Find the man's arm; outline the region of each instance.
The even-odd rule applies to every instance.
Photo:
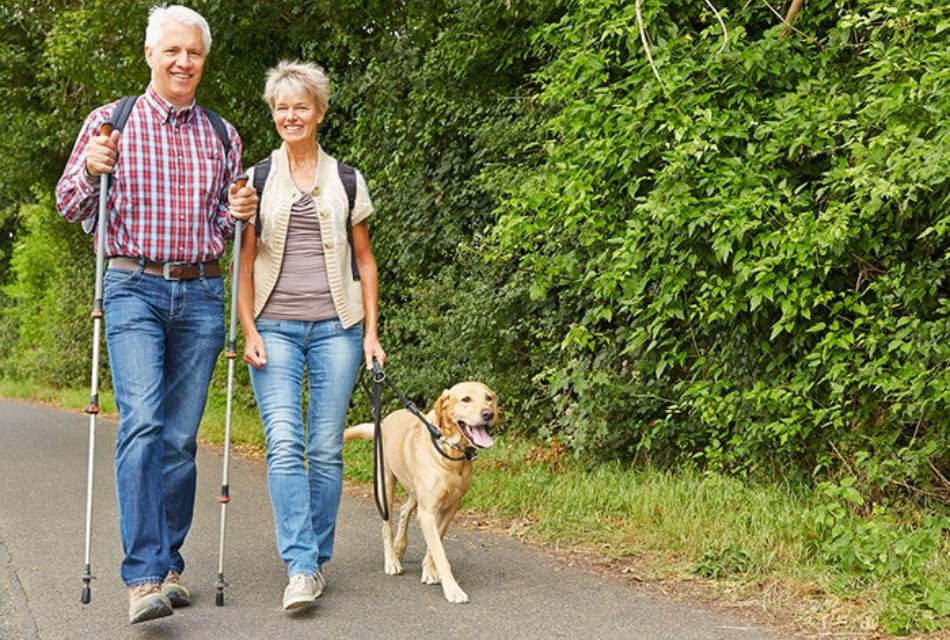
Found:
[[[234,231],[234,221],[229,212],[229,202],[228,195],[229,187],[236,177],[243,174],[241,161],[242,151],[242,142],[238,133],[230,123],[226,123],[229,134],[231,148],[225,160],[224,183],[219,192],[220,194],[215,213],[215,224],[226,238],[232,238]]]
[[[98,208],[99,176],[90,176],[86,170],[85,151],[90,139],[98,134],[100,126],[108,119],[110,104],[92,112],[86,119],[74,145],[73,149],[63,173],[56,187],[56,207],[61,216],[70,222],[77,222],[95,216]]]

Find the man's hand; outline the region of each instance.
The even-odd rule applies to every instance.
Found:
[[[87,144],[85,150],[85,169],[89,175],[95,177],[100,175],[113,173],[116,162],[118,140],[120,135],[118,131],[112,131],[110,136],[100,135],[92,137]]]
[[[230,214],[235,220],[246,221],[250,219],[255,213],[257,207],[258,199],[256,191],[251,186],[238,187],[236,183],[232,183],[229,188],[228,194]]]

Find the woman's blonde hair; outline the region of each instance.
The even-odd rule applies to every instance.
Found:
[[[318,110],[326,113],[330,94],[330,83],[323,69],[316,64],[304,62],[282,60],[278,65],[267,72],[265,87],[263,98],[273,110],[276,101],[281,93],[288,90],[300,89],[311,96]]]

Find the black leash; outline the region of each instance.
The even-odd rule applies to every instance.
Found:
[[[374,421],[374,446],[373,473],[374,499],[378,510],[383,520],[388,521],[390,516],[385,498],[386,492],[384,468],[383,445],[381,427],[381,399],[382,383],[386,377],[375,356],[372,363],[372,372],[373,382],[372,389],[365,381],[361,370],[360,380],[370,399],[372,416]]]
[[[377,360],[373,357],[372,370],[373,383],[372,388],[364,381],[362,371],[360,377],[361,383],[370,399],[374,425],[374,496],[379,513],[384,521],[389,521],[389,512],[384,498],[386,493],[381,425],[381,400],[382,384],[385,383],[396,395],[408,411],[423,423],[428,431],[434,447],[441,456],[451,461],[474,460],[477,456],[477,449],[473,447],[463,447],[445,439],[441,433],[425,416],[418,408],[388,377]],[[463,455],[456,457],[447,454],[442,447],[443,443],[459,452]]]

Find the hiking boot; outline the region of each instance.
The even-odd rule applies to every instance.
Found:
[[[302,574],[295,574],[290,580],[288,585],[285,589],[283,599],[283,608],[288,611],[294,611],[307,608],[313,604],[318,595],[318,587],[321,592],[323,588],[314,577]]]
[[[159,584],[149,583],[129,588],[129,617],[130,625],[166,616],[173,615],[172,606],[167,597],[163,595]]]
[[[170,602],[173,607],[183,607],[191,604],[191,596],[190,592],[185,586],[179,573],[175,571],[169,571],[161,586],[161,592]]]

